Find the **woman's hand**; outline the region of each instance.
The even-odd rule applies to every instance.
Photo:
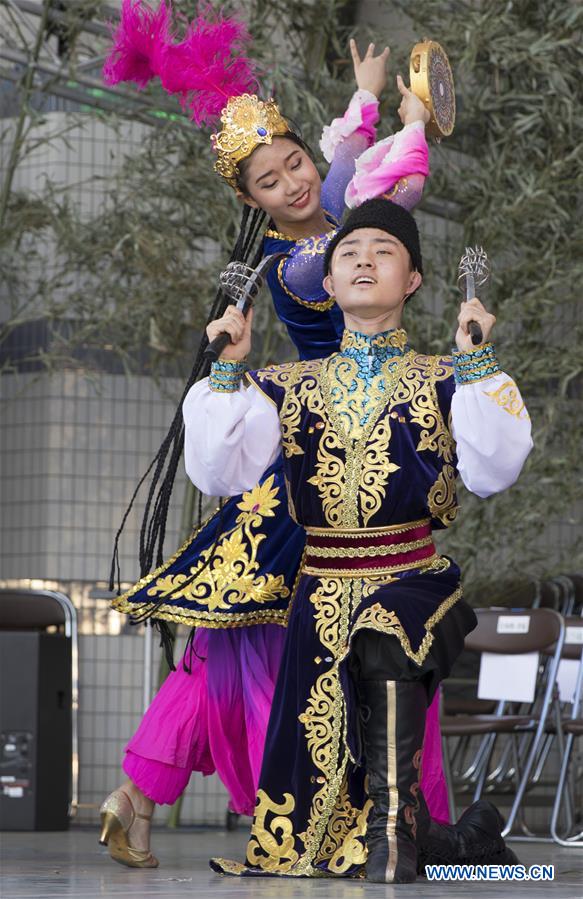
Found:
[[[253,308],[250,309],[246,317],[235,306],[231,305],[226,310],[222,317],[212,322],[207,326],[206,331],[209,342],[211,342],[222,333],[226,332],[230,335],[231,341],[223,350],[221,354],[221,359],[233,361],[243,361],[251,350],[251,335],[253,315]]]
[[[460,311],[458,317],[458,327],[455,338],[458,349],[463,352],[470,352],[479,348],[474,346],[469,331],[469,325],[470,321],[475,321],[480,325],[483,337],[482,342],[486,343],[490,338],[491,333],[496,321],[496,317],[487,311],[479,299],[474,298],[466,302],[461,303]]]
[[[416,121],[423,121],[426,125],[430,119],[430,113],[423,102],[406,86],[401,75],[397,75],[397,86],[402,99],[397,112],[404,126]]]
[[[374,52],[375,47],[374,43],[370,43],[363,59],[361,60],[355,40],[350,39],[350,49],[353,62],[355,79],[358,89],[371,91],[378,99],[387,83],[387,61],[391,50],[386,46],[381,54],[375,57]]]

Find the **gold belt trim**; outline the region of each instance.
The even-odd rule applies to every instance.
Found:
[[[363,539],[369,537],[375,537],[403,533],[422,526],[430,524],[431,519],[426,518],[415,521],[403,523],[397,525],[374,528],[351,529],[304,527],[307,536],[330,537],[338,537],[348,539]]]
[[[311,556],[325,558],[359,558],[374,557],[399,554],[421,548],[433,543],[431,535],[408,543],[401,543],[384,546],[356,547],[321,547],[313,546],[308,544],[307,554]]]
[[[422,569],[435,563],[438,558],[439,558],[436,552],[429,557],[424,559],[398,565],[386,565],[381,568],[377,567],[373,568],[361,568],[352,570],[333,568],[315,568],[308,565],[303,567],[301,573],[306,575],[318,577],[360,578],[367,577],[381,577],[413,569]]]

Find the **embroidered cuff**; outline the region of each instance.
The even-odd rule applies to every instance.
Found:
[[[244,361],[224,360],[220,359],[212,363],[208,381],[210,390],[214,392],[232,393],[238,391],[245,372],[245,365]]]
[[[498,373],[500,368],[492,343],[487,343],[467,353],[456,350],[453,351],[453,364],[456,384],[469,384],[484,380]]]

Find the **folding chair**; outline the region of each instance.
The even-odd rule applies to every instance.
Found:
[[[474,795],[474,801],[481,797],[488,775],[494,748],[499,735],[509,735],[515,741],[518,736],[528,734],[532,737],[522,760],[514,744],[514,763],[516,771],[516,791],[503,835],[511,832],[526,791],[545,736],[545,731],[553,706],[553,697],[565,634],[563,618],[556,610],[544,608],[527,610],[491,609],[477,609],[478,626],[465,640],[466,649],[480,653],[490,653],[512,657],[528,653],[540,653],[551,648],[552,655],[544,669],[544,677],[540,680],[536,698],[525,714],[505,714],[507,702],[513,700],[510,688],[506,699],[501,698],[494,714],[443,716],[441,724],[444,747],[444,763],[452,794],[453,788],[448,740],[452,737],[485,736],[480,747],[480,759],[475,763],[479,769]],[[517,631],[505,632],[507,623],[499,621],[503,617],[511,619],[518,627]]]
[[[474,653],[465,651],[456,663],[454,670],[444,685],[441,708],[442,716],[500,714],[500,704],[493,700],[478,699],[475,695],[469,695],[468,689],[475,694],[478,681],[479,663]],[[488,736],[483,736],[476,751],[475,744],[475,735],[467,735],[458,739],[449,759],[450,770],[448,777],[448,784],[463,784],[469,792],[475,785],[484,757],[484,751],[488,745]],[[513,607],[528,608],[537,608],[542,607],[559,609],[559,589],[548,582],[535,577],[529,577],[519,588],[513,597]],[[512,746],[508,741],[499,760],[497,769],[490,775],[496,782],[503,781],[511,771],[512,757]],[[448,796],[450,815],[455,820],[455,798],[451,789],[448,789]]]
[[[538,607],[555,609],[564,617],[572,615],[576,600],[576,588],[573,576],[559,575],[542,582],[540,593]],[[558,738],[559,750],[562,756],[564,745],[562,731],[559,724],[560,718],[558,703],[556,708],[557,718],[557,726],[547,725],[546,733],[536,766],[531,778],[531,787],[539,783],[542,777],[543,771],[549,757],[554,741]],[[501,771],[509,760],[512,748],[510,740],[505,747],[505,752],[499,763],[499,767]],[[529,740],[529,736],[525,734],[521,739],[522,743]],[[544,654],[547,656],[553,653],[546,649]],[[522,823],[523,829],[528,833],[528,828]],[[494,778],[491,774],[489,782]],[[501,781],[499,776],[497,782]]]
[[[565,804],[571,809],[576,805],[569,786],[569,781],[573,780],[571,768],[573,762],[575,742],[577,737],[583,736],[583,617],[571,617],[566,620],[566,635],[562,656],[563,660],[579,662],[571,705],[570,717],[562,720],[562,731],[566,738],[555,801],[553,806],[550,829],[553,840],[563,847],[583,846],[583,831],[570,836],[561,837],[558,832],[558,820]],[[573,823],[568,820],[568,830]]]

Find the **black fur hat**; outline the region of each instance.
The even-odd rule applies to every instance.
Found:
[[[333,253],[340,241],[353,231],[363,228],[376,228],[384,231],[398,239],[408,250],[413,268],[422,275],[423,271],[419,234],[416,222],[412,215],[401,206],[386,199],[376,198],[367,201],[351,211],[345,222],[335,235],[328,245],[324,259],[324,266],[325,274],[329,273]]]

